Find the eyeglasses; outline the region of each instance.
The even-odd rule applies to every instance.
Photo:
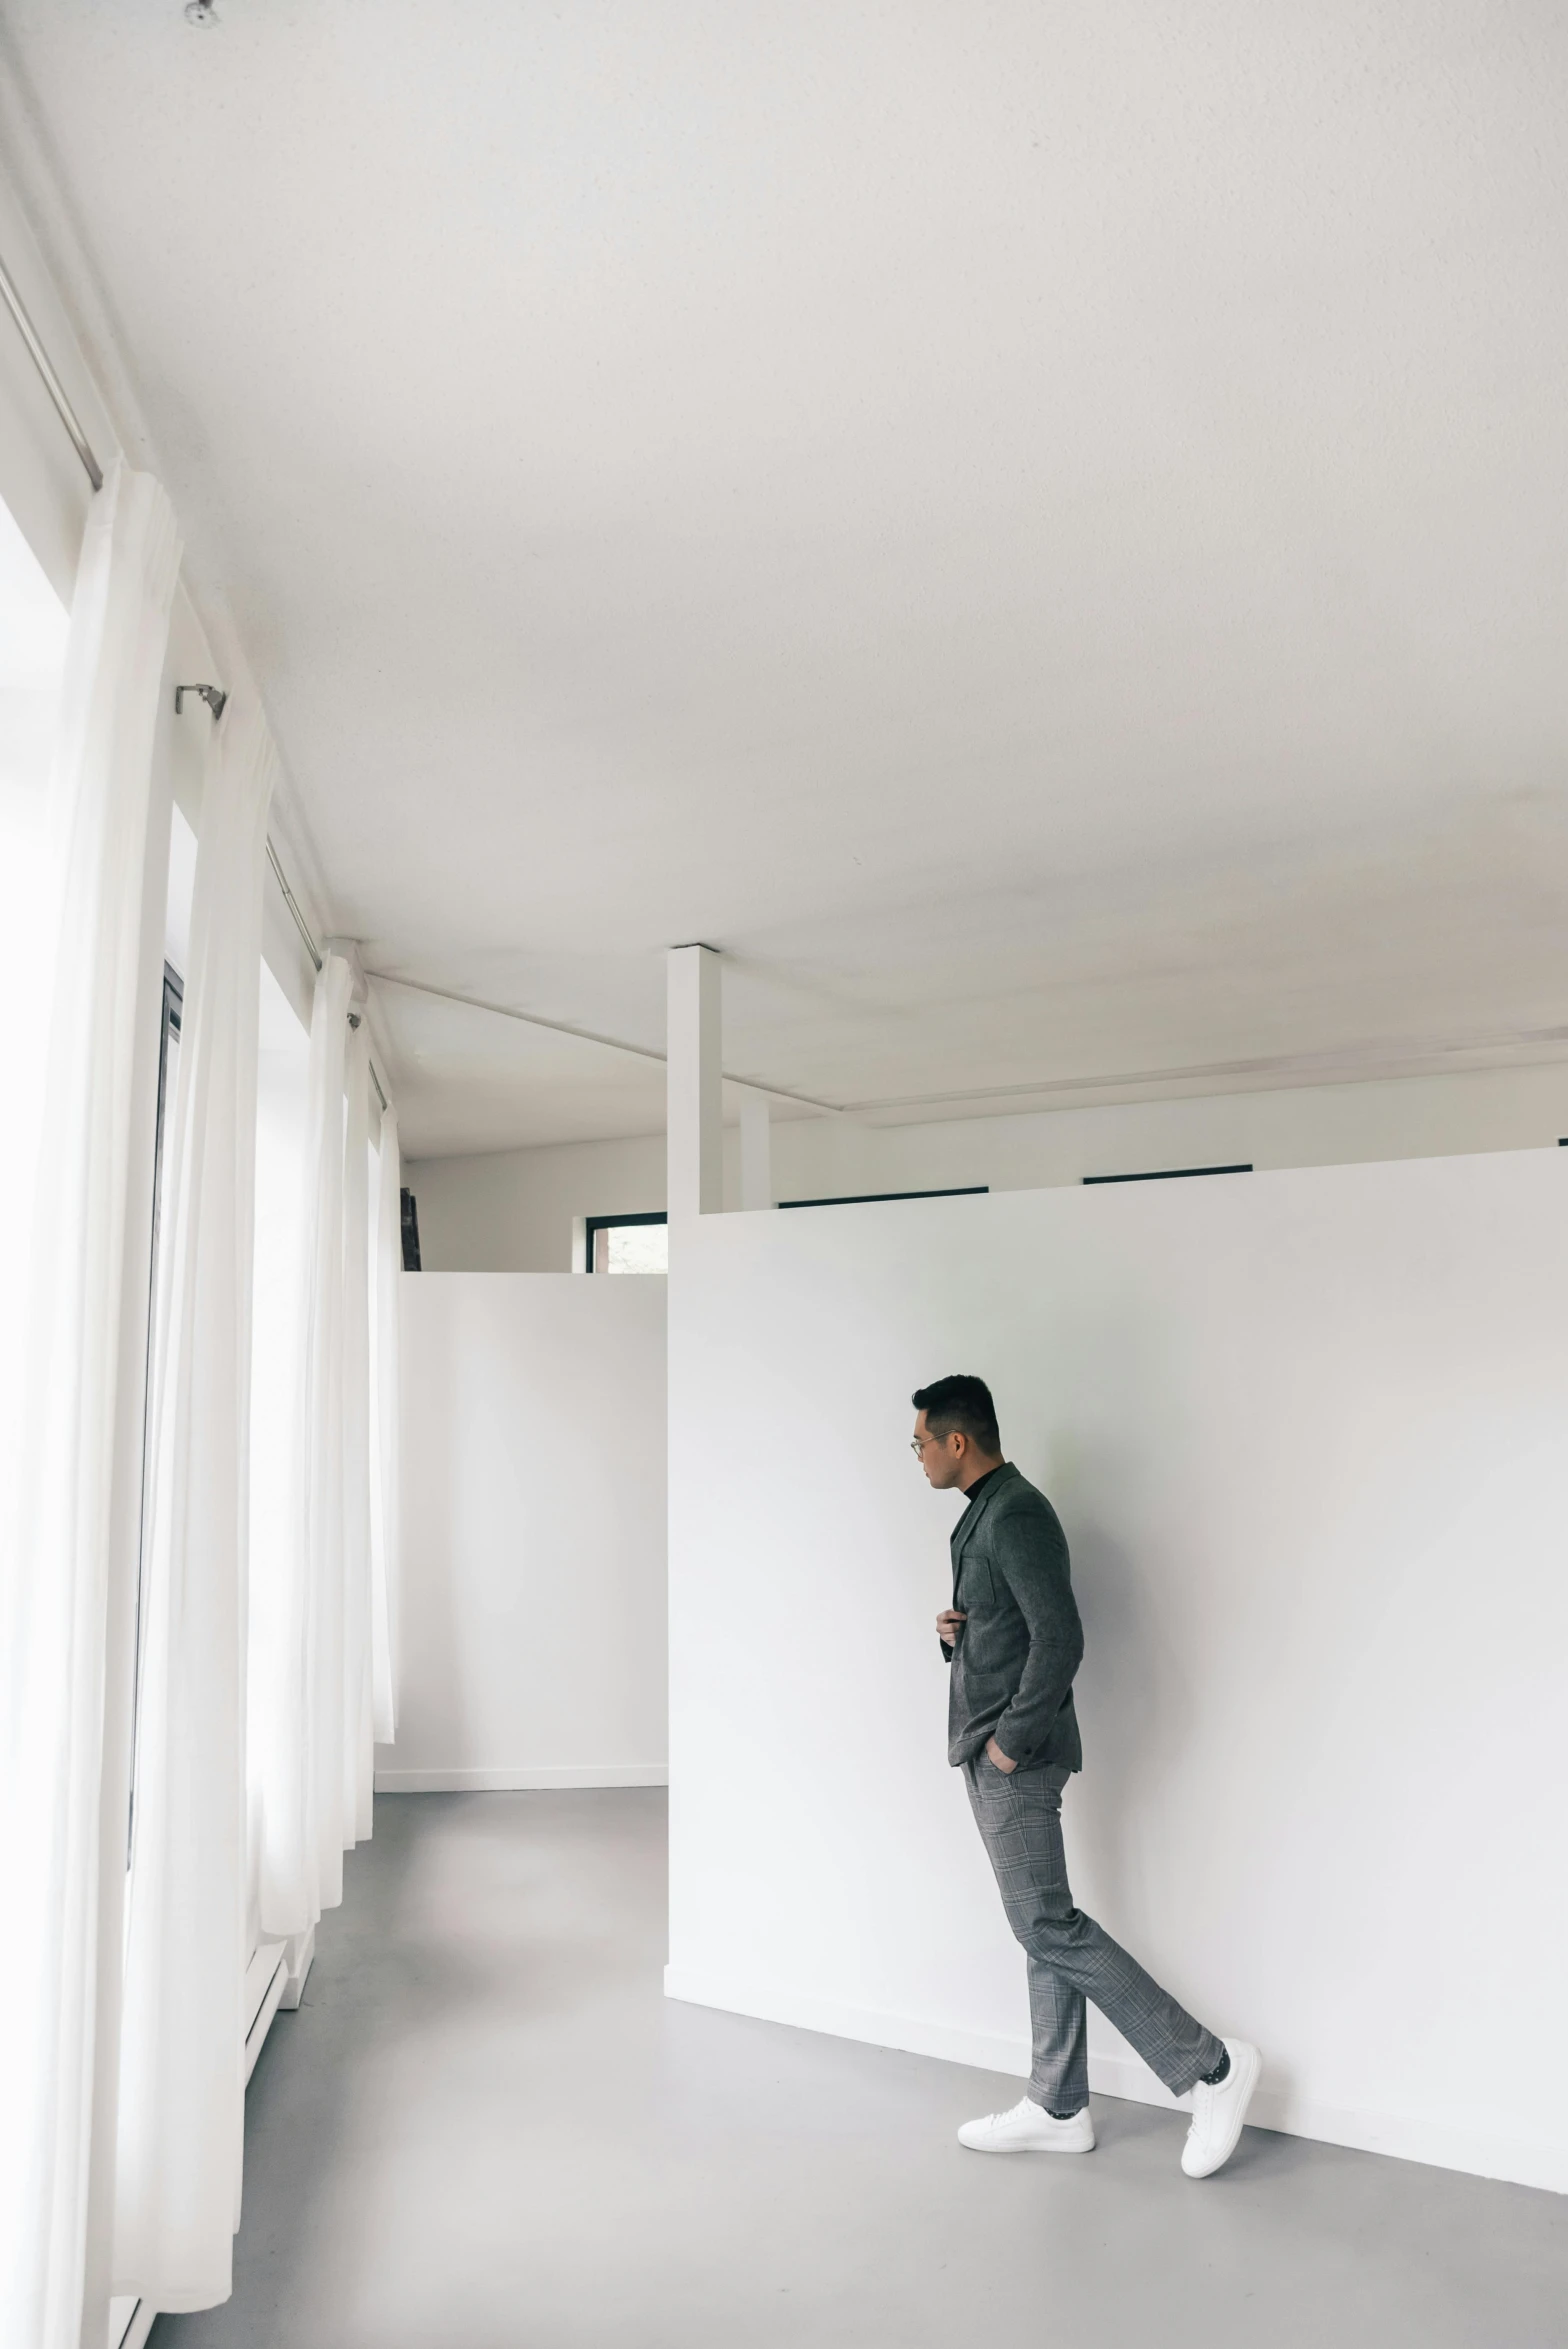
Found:
[[[931,1433],[923,1437],[916,1437],[912,1439],[910,1447],[913,1453],[918,1457],[922,1455],[925,1447],[928,1443],[942,1440]]]

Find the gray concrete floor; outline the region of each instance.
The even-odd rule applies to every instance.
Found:
[[[1199,2185],[1178,2173],[1182,2117],[1096,2098],[1097,2152],[1081,2159],[975,2157],[953,2141],[960,2119],[1016,2100],[1016,2080],[667,2002],[664,1998],[664,1796],[628,1791],[379,1798],[374,1842],[351,1858],[344,1908],[325,1921],[302,2009],[276,2021],[249,2090],[244,2218],[232,2301],[205,2315],[158,2320],[153,2349],[827,2349],[1036,2343],[1102,2349],[1563,2349],[1568,2342],[1568,2200],[1252,2130],[1225,2174]]]

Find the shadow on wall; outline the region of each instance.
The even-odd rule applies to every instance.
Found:
[[[1069,1799],[1072,1831],[1108,1926],[1112,1915],[1131,1921],[1146,1905],[1138,1866],[1126,1840],[1137,1796],[1166,1776],[1178,1760],[1197,1707],[1197,1693],[1184,1678],[1177,1650],[1147,1606],[1147,1587],[1129,1548],[1104,1525],[1076,1510],[1066,1490],[1056,1504],[1068,1533],[1074,1586],[1084,1626],[1086,1656],[1074,1689],[1086,1763]]]
[[[1058,1316],[1038,1354],[1038,1387],[1028,1398],[1034,1460],[1043,1464],[1040,1482],[1061,1518],[1069,1548],[1073,1586],[1084,1627],[1085,1655],[1074,1687],[1086,1768],[1074,1781],[1065,1812],[1076,1896],[1113,1931],[1137,1942],[1148,1918],[1148,1888],[1130,1824],[1147,1808],[1148,1792],[1172,1780],[1191,1737],[1204,1693],[1192,1676],[1185,1624],[1164,1614],[1161,1557],[1186,1548],[1183,1527],[1149,1521],[1140,1506],[1151,1453],[1173,1462],[1191,1440],[1178,1415],[1182,1388],[1147,1312],[1120,1311],[1114,1296],[1100,1302],[1095,1330],[1073,1330],[1073,1306]],[[1050,1401],[1066,1377],[1074,1386],[1071,1413]],[[1116,1362],[1115,1383],[1106,1383],[1096,1364]],[[1171,1592],[1172,1604],[1188,1614],[1192,1602]]]

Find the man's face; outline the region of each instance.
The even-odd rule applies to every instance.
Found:
[[[969,1463],[969,1443],[963,1435],[956,1432],[945,1435],[933,1433],[927,1426],[926,1413],[922,1410],[916,1418],[912,1448],[916,1451],[929,1483],[934,1489],[947,1490],[958,1485]]]

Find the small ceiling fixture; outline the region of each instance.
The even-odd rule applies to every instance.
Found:
[[[175,696],[176,715],[182,714],[184,698],[188,695],[197,697],[206,704],[215,721],[220,720],[228,698],[227,692],[209,683],[178,685]]]
[[[183,12],[186,21],[195,26],[210,26],[218,22],[214,0],[188,0]]]

